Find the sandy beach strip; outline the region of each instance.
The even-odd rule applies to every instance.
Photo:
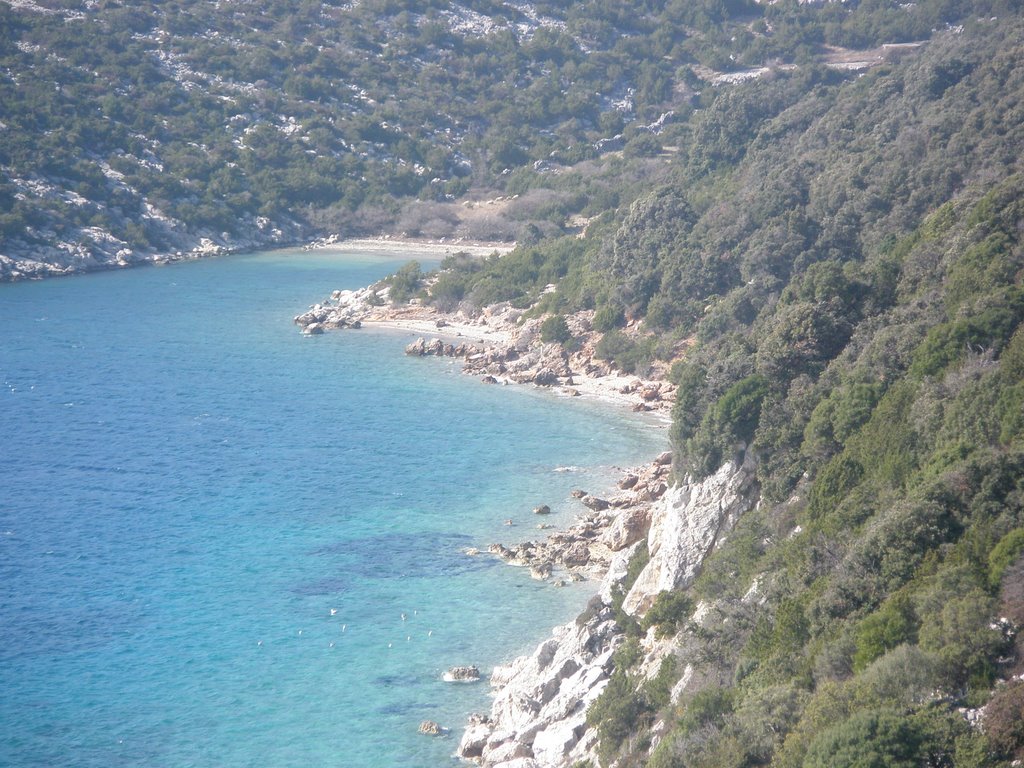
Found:
[[[515,243],[502,242],[446,241],[403,239],[382,236],[375,238],[357,238],[321,241],[316,241],[306,246],[309,250],[340,250],[345,251],[402,253],[441,256],[458,253],[467,253],[474,256],[483,257],[496,253],[503,254],[515,249]]]

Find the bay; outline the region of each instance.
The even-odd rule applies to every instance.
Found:
[[[0,691],[0,764],[14,766],[436,766],[450,763],[466,714],[488,708],[486,684],[454,685],[440,681],[446,667],[473,662],[485,670],[531,648],[584,605],[594,585],[554,588],[486,556],[469,557],[464,548],[536,537],[532,506],[549,503],[555,523],[567,524],[580,507],[568,496],[574,487],[606,491],[615,467],[646,461],[665,446],[666,436],[630,414],[524,387],[489,387],[459,373],[455,363],[404,357],[407,334],[365,330],[302,338],[290,318],[335,288],[357,288],[396,270],[409,254],[282,251],[0,287]],[[430,738],[415,733],[424,718],[453,728],[450,738]]]

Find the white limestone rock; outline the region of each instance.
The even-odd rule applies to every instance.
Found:
[[[515,760],[531,759],[541,766],[560,765],[585,732],[585,710],[607,684],[610,671],[610,658],[619,638],[609,608],[602,605],[595,615],[581,624],[574,622],[556,628],[551,638],[540,644],[532,655],[518,658],[512,664],[494,669],[490,683],[496,690],[489,722],[479,719],[473,723],[460,744],[459,756],[480,760],[482,765],[506,767]],[[484,739],[483,730],[490,730]]]
[[[642,506],[624,510],[619,514],[601,536],[600,541],[613,551],[619,551],[639,541],[648,534],[651,516],[650,507]]]
[[[557,721],[546,728],[538,732],[533,741],[533,756],[541,765],[558,765],[562,763],[575,745],[586,728],[586,716],[584,712],[562,721]]]
[[[755,458],[749,450],[740,466],[731,461],[727,462],[715,473],[700,482],[691,482],[669,489],[653,509],[648,542],[650,560],[624,600],[623,607],[630,614],[641,615],[648,609],[659,592],[688,586],[698,574],[705,558],[731,529],[742,514],[752,507],[756,499]]]

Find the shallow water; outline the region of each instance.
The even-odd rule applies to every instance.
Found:
[[[406,358],[403,333],[363,330],[302,338],[290,318],[335,288],[356,288],[395,270],[408,255],[280,252],[0,286],[0,764],[14,766],[436,766],[450,762],[466,714],[488,708],[486,684],[448,685],[439,679],[449,665],[476,663],[485,670],[531,648],[583,606],[594,585],[558,589],[487,557],[465,556],[463,548],[536,536],[532,506],[551,504],[553,523],[567,523],[579,508],[568,495],[574,487],[606,490],[612,467],[647,461],[665,445],[665,433],[638,425],[633,415],[523,387],[485,387],[446,361]],[[452,727],[451,738],[428,738],[415,732],[424,718]]]

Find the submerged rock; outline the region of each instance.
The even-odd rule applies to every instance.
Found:
[[[444,673],[443,678],[446,682],[474,682],[479,681],[481,677],[479,668],[474,665],[468,666],[459,666],[453,667]]]
[[[418,732],[425,735],[438,736],[446,734],[449,730],[436,722],[428,720],[423,722],[419,725]]]

